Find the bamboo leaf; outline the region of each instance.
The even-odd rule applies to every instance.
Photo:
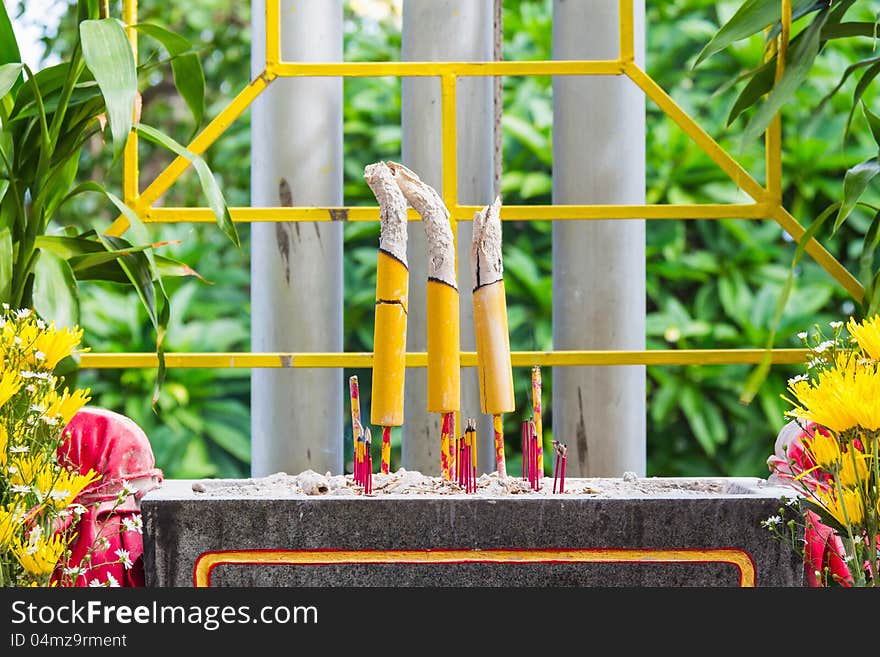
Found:
[[[874,216],[872,221],[865,235],[859,261],[859,278],[865,288],[865,299],[870,299],[873,295],[874,263],[876,250],[880,241],[880,212],[877,212]]]
[[[846,82],[853,73],[861,68],[867,67],[880,61],[880,56],[876,56],[860,60],[846,67],[839,81],[831,91],[823,97],[818,106],[820,108],[824,106],[840,89]]]
[[[791,99],[806,78],[819,51],[821,30],[828,17],[828,11],[824,10],[805,31],[802,37],[789,52],[784,73],[775,85],[767,98],[758,108],[744,130],[743,143],[748,144],[764,132],[782,106]]]
[[[840,203],[834,203],[823,211],[811,224],[806,230],[798,242],[786,280],[777,300],[776,308],[769,329],[768,338],[765,344],[765,351],[760,362],[752,371],[747,379],[740,397],[740,402],[746,404],[751,402],[766,379],[770,369],[772,352],[778,328],[793,287],[796,269],[805,251],[807,245],[816,235],[828,219],[840,207]]]
[[[832,231],[832,236],[844,222],[866,190],[871,181],[880,171],[880,165],[876,157],[862,162],[849,169],[845,175],[843,187],[843,198]]]
[[[876,144],[877,144],[880,149],[880,117],[871,111],[863,101],[862,106],[863,112],[868,123]]]
[[[114,158],[120,154],[131,130],[137,90],[137,77],[133,53],[121,23],[115,19],[108,18],[101,20],[88,20],[80,23],[80,34],[84,59],[88,68],[94,76],[100,88],[105,101],[114,147]]]
[[[737,98],[728,115],[727,123],[728,127],[747,109],[755,104],[765,95],[771,91],[775,80],[776,56],[757,69],[748,83]]]
[[[0,65],[0,98],[4,97],[8,93],[12,90],[21,75],[22,67],[21,63],[9,63]]]
[[[823,41],[841,38],[848,38],[861,36],[866,37],[877,38],[878,34],[878,23],[872,22],[848,22],[827,25],[823,30],[822,37]]]
[[[137,131],[146,139],[167,148],[176,154],[190,161],[195,169],[205,195],[221,229],[238,248],[240,243],[237,231],[233,223],[221,190],[213,174],[205,161],[200,157],[168,136],[145,124],[140,124]]]
[[[781,4],[779,0],[747,0],[734,15],[718,32],[703,49],[695,62],[694,67],[698,66],[704,60],[735,42],[756,34],[775,23],[781,20]],[[795,3],[795,11],[807,3],[811,0],[803,0]]]
[[[845,124],[844,139],[845,140],[850,128],[855,111],[859,104],[865,92],[868,88],[873,80],[880,74],[880,60],[865,71],[856,86],[854,91],[852,104]]]
[[[0,64],[17,63],[23,62],[13,28],[6,8],[5,3],[0,3]],[[17,88],[24,82],[19,69],[19,73],[13,81],[13,88]],[[5,93],[0,95],[1,98]]]
[[[170,55],[174,84],[189,108],[193,116],[196,129],[201,125],[205,108],[205,78],[201,63],[196,53],[192,49],[192,45],[188,40],[181,36],[157,25],[149,24],[140,24],[135,26],[138,31],[154,39],[163,45]]]
[[[11,231],[7,226],[0,230],[0,301],[5,303],[10,301],[12,285],[13,245]]]
[[[71,327],[79,324],[79,311],[78,292],[75,278],[72,270],[67,261],[48,251],[40,251],[34,269],[33,303],[35,310],[47,321],[54,320],[57,325]]]

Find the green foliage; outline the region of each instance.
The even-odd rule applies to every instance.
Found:
[[[648,348],[760,348],[769,339],[777,301],[786,286],[796,245],[774,222],[733,220],[649,221],[647,225]],[[737,401],[750,366],[648,367],[648,468],[651,475],[765,475],[764,461],[784,415],[779,395],[793,369],[774,366],[751,407]],[[647,69],[660,85],[757,178],[764,176],[763,150],[758,140],[743,144],[741,129],[772,85],[774,61],[762,67],[764,40],[760,31],[778,21],[779,2],[763,3],[777,14],[693,67],[700,53],[742,3],[705,0],[670,0],[647,4]],[[872,64],[857,64],[875,56],[871,36],[876,17],[860,2],[844,17],[834,5],[820,35],[823,48],[789,102],[783,104],[784,205],[807,224],[840,198],[844,173],[853,163],[876,157],[879,149],[857,113],[845,149],[841,144],[855,87]],[[247,474],[248,371],[171,370],[155,416],[148,410],[149,371],[84,371],[99,403],[129,414],[146,427],[166,476],[241,475]],[[193,280],[168,284],[173,313],[167,339],[170,350],[217,351],[248,349],[248,232],[242,231],[242,252],[237,252],[208,226],[162,227],[159,238],[184,240],[171,251],[216,284],[210,287]],[[192,43],[204,66],[208,92],[204,117],[213,117],[248,82],[250,5],[217,0],[179,5],[139,0],[140,21],[163,24]],[[506,78],[504,82],[503,191],[505,203],[550,203],[552,153],[552,91],[549,77]],[[551,230],[548,222],[508,222],[504,225],[506,282],[512,348],[551,349]],[[647,200],[651,203],[747,203],[747,197],[650,101],[647,105]],[[363,164],[400,155],[400,82],[394,78],[345,80],[345,202],[354,205],[374,203],[362,177]],[[345,350],[371,349],[377,225],[357,222],[345,225]],[[792,293],[779,318],[777,346],[799,347],[795,333],[853,312],[856,306],[809,257],[793,268]],[[83,292],[86,340],[97,351],[150,350],[144,312],[113,287],[96,282]],[[192,109],[178,99],[169,67],[154,66],[171,50],[142,38],[140,81],[144,98],[144,120],[186,144],[192,124]],[[507,0],[504,4],[505,60],[551,58],[551,0]],[[204,156],[231,206],[249,203],[249,116],[246,112]],[[346,60],[393,60],[399,58],[400,36],[397,26],[357,16],[347,5],[345,16]],[[823,243],[855,272],[860,262],[862,242],[876,240],[875,191],[868,189],[835,236],[823,236]],[[204,205],[196,175],[190,172],[174,185],[163,200],[166,205]],[[142,143],[142,179],[149,182],[169,160],[165,153]],[[118,169],[86,152],[80,169],[93,169],[96,179],[118,180]],[[512,413],[506,426],[511,472],[517,468],[519,417]],[[79,214],[107,221],[113,216],[86,195],[74,199]],[[515,370],[517,404],[523,416],[529,403],[528,370]],[[795,16],[814,21],[823,3],[795,2]],[[550,369],[544,371],[545,428],[552,422]],[[47,40],[57,52],[69,52],[70,36],[62,32]],[[353,370],[360,378],[364,412],[368,407],[369,371]],[[859,99],[876,114],[876,92],[868,86]],[[795,30],[793,51],[803,30]]]
[[[0,179],[3,183],[0,199],[0,248],[5,261],[0,273],[0,301],[15,308],[33,307],[46,319],[70,326],[80,321],[77,281],[106,278],[128,285],[147,311],[154,328],[160,364],[157,385],[161,383],[164,370],[162,342],[169,315],[168,300],[149,236],[138,215],[106,187],[94,179],[76,184],[82,152],[100,146],[104,122],[109,123],[113,154],[111,162],[118,162],[134,126],[137,94],[137,65],[123,25],[115,17],[99,16],[96,3],[81,0],[77,3],[71,48],[66,59],[35,74],[21,62],[0,61]],[[89,228],[77,234],[75,227],[64,228],[65,204],[85,192],[97,192],[128,219],[137,247],[125,239],[108,236]],[[189,153],[224,231],[235,241],[236,235],[213,176],[201,159]],[[138,131],[174,150],[175,142],[159,132],[140,125]],[[0,11],[0,32],[15,45],[5,6]],[[10,46],[4,48],[5,57],[15,57],[18,49]],[[24,70],[24,83],[18,84],[18,73]],[[179,42],[179,57],[188,56]]]

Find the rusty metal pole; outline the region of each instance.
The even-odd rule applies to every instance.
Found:
[[[404,0],[403,9],[402,61],[490,61],[493,57],[493,0]],[[458,165],[458,201],[467,204],[490,204],[493,192],[493,78],[460,78],[457,89]],[[404,164],[437,190],[441,189],[440,79],[430,78],[404,78],[402,85],[402,158]],[[440,416],[426,412],[426,370],[413,368],[407,372],[405,411],[405,423],[403,427],[402,459],[404,468],[438,475],[440,463]],[[408,256],[411,275],[407,338],[407,350],[423,352],[426,348],[426,259],[426,241],[422,225],[410,223],[409,229]],[[458,224],[457,276],[461,306],[461,348],[467,351],[475,350],[470,269],[471,221]],[[478,380],[476,370],[471,368],[462,372],[462,417],[478,417],[480,429],[480,471],[493,470],[492,417],[480,415]]]
[[[578,349],[640,350],[645,348],[645,220],[553,222],[553,337],[555,350]],[[645,101],[642,92],[625,76],[579,77],[554,77],[553,172],[553,202],[557,204],[644,204],[645,198]],[[576,476],[621,476],[626,470],[644,475],[646,456],[646,375],[644,366],[618,366],[610,367],[554,367],[552,421],[554,438],[569,445],[569,474]],[[618,3],[607,0],[553,0],[553,59],[616,59],[619,51]],[[642,65],[644,60],[644,1],[635,0],[635,58]]]
[[[342,224],[335,223],[293,223],[254,223],[251,227],[251,290],[252,352],[340,352],[343,346]],[[253,104],[251,115],[252,148],[251,206],[342,206],[342,81],[338,78],[277,78]],[[252,475],[261,476],[280,471],[295,473],[306,469],[341,474],[343,466],[343,386],[341,369],[256,369],[252,371]],[[343,44],[343,13],[341,1],[283,0],[281,6],[281,50],[284,61],[342,61]],[[252,72],[257,76],[265,67],[265,0],[253,0]]]

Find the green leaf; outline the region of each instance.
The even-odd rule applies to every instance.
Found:
[[[34,267],[33,301],[35,310],[47,321],[54,320],[57,326],[73,327],[79,323],[79,307],[77,286],[73,271],[65,260],[48,251],[41,251]]]
[[[765,95],[771,91],[775,79],[776,57],[774,57],[757,69],[752,77],[737,98],[729,113],[726,125],[730,126],[740,114],[756,103]]]
[[[796,269],[805,251],[807,245],[815,236],[825,223],[840,207],[840,203],[834,203],[823,211],[807,228],[798,242],[786,280],[777,300],[775,313],[770,325],[764,353],[760,362],[752,371],[747,379],[740,397],[740,402],[746,404],[750,403],[767,377],[771,364],[771,357],[777,331],[786,306],[792,291]]]
[[[863,101],[862,103],[862,109],[868,123],[876,144],[880,147],[880,117],[871,111]]]
[[[0,3],[0,64],[18,63],[22,62],[22,59],[13,28],[6,8],[5,3]],[[13,88],[19,87],[23,81],[19,69],[19,73],[13,81]],[[2,93],[0,97],[6,94]]]
[[[866,37],[877,38],[878,34],[878,24],[873,22],[848,22],[827,25],[822,34],[822,40],[828,40],[842,38],[848,38],[862,36]]]
[[[133,53],[122,24],[116,19],[109,18],[101,20],[88,20],[80,23],[80,33],[84,60],[99,86],[105,101],[114,147],[114,158],[120,154],[131,130],[137,89],[137,77]]]
[[[6,303],[10,301],[11,296],[12,276],[13,254],[13,248],[11,232],[9,228],[2,228],[0,231],[0,302]]]
[[[788,53],[785,70],[765,101],[761,104],[745,128],[743,136],[743,144],[750,143],[766,130],[773,118],[782,106],[791,99],[804,82],[819,51],[820,45],[820,32],[828,17],[828,11],[826,10],[818,15],[810,26],[804,31],[803,36]]]
[[[844,138],[845,140],[849,131],[855,111],[859,104],[865,92],[868,88],[873,80],[880,74],[880,60],[865,71],[857,84],[853,95],[853,99],[845,125]]]
[[[192,45],[186,38],[157,25],[145,23],[134,26],[138,31],[154,39],[163,45],[170,55],[174,83],[176,87],[192,113],[196,129],[201,125],[205,107],[205,79],[201,63],[196,53],[192,51]]]
[[[703,413],[705,401],[694,387],[686,387],[682,392],[680,403],[681,408],[696,439],[707,455],[714,456],[717,451],[717,442],[711,431],[706,417]]]
[[[873,296],[874,272],[874,265],[876,249],[880,243],[880,212],[877,212],[874,216],[872,221],[865,235],[859,261],[859,279],[865,288],[864,300],[870,300]]]
[[[843,198],[832,231],[832,236],[839,229],[866,190],[870,182],[880,171],[880,164],[876,157],[862,162],[847,170],[844,180],[843,189]]]
[[[204,193],[221,229],[236,246],[240,246],[239,236],[230,216],[225,200],[218,184],[206,162],[200,157],[168,136],[145,124],[138,125],[138,131],[143,137],[152,142],[167,148],[176,154],[190,161],[196,171]]]
[[[21,76],[22,66],[19,62],[0,65],[0,98],[4,97],[15,85]]]
[[[779,0],[747,0],[734,15],[718,32],[703,49],[695,62],[694,67],[698,66],[704,60],[735,42],[753,35],[781,20],[781,4]],[[797,7],[805,4],[805,0],[795,3]]]
[[[843,73],[835,86],[821,100],[817,107],[822,108],[840,89],[846,82],[853,73],[862,68],[868,67],[876,63],[880,62],[880,56],[876,56],[860,60],[846,67]]]

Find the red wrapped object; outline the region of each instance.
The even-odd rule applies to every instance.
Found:
[[[101,479],[87,486],[74,501],[87,509],[78,519],[76,536],[70,545],[72,552],[70,559],[60,564],[64,570],[55,575],[77,586],[97,585],[144,586],[140,508],[140,500],[146,492],[159,486],[163,477],[161,470],[155,468],[155,461],[149,441],[143,430],[130,418],[105,409],[87,407],[78,412],[64,430],[62,443],[57,450],[59,461],[84,473],[91,469],[99,473]],[[83,573],[75,571],[71,575],[71,569],[85,569]],[[91,550],[91,560],[85,559]]]

